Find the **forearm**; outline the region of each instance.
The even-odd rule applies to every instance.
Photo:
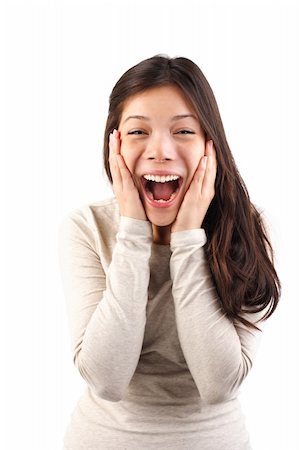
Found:
[[[174,233],[171,238],[172,250],[170,265],[171,276],[173,281],[173,295],[178,333],[181,345],[186,361],[203,400],[209,403],[221,402],[235,393],[250,369],[252,364],[252,359],[259,337],[252,334],[247,329],[240,338],[233,323],[228,318],[223,310],[215,287],[212,278],[203,247],[206,241],[204,229],[198,229],[188,233]]]
[[[109,401],[119,401],[123,396],[137,366],[141,351],[146,320],[146,308],[148,296],[149,270],[149,261],[152,241],[150,224],[144,221],[132,220],[121,217],[119,230],[116,236],[116,243],[113,249],[112,259],[106,274],[106,283],[97,281],[99,271],[90,256],[81,261],[78,273],[82,280],[79,289],[72,288],[73,295],[80,297],[77,302],[71,294],[69,298],[73,334],[74,362],[81,375],[99,396]]]

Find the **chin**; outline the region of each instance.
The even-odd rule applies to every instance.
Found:
[[[147,216],[149,221],[153,224],[157,226],[170,226],[174,222],[176,215],[177,214],[171,213],[173,214],[166,213],[161,211],[161,213],[151,212],[146,211]]]

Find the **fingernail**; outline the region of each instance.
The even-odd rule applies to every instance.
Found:
[[[109,141],[112,142],[114,138],[114,132],[111,132],[109,136]]]

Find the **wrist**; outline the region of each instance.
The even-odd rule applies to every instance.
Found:
[[[120,211],[120,215],[126,217],[127,217],[138,220],[148,221],[148,219],[144,213],[143,212],[133,211],[122,209]]]
[[[190,245],[198,247],[202,247],[206,244],[207,240],[207,236],[204,228],[197,229],[195,228],[188,230],[184,230],[180,232],[176,232],[171,234],[171,239],[170,244],[172,250],[180,248],[180,251],[184,251],[186,247],[190,246]]]
[[[193,225],[177,226],[173,226],[171,229],[171,233],[179,232],[182,231],[186,231],[196,229],[202,229],[202,224],[198,225]]]
[[[143,236],[150,237],[152,240],[152,227],[149,221],[143,220],[138,219],[122,215],[120,215],[119,230],[120,231],[124,231],[129,233],[133,236],[137,237],[139,236]]]
[[[139,198],[139,196],[136,200],[135,198],[129,199],[129,198],[126,200],[123,198],[116,197],[118,207],[120,215],[126,217],[139,220],[148,221],[148,219],[144,209]]]

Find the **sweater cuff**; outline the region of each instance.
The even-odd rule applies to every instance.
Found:
[[[152,238],[152,228],[151,224],[148,220],[144,220],[136,219],[130,217],[124,216],[120,216],[119,229],[120,232],[130,233],[130,235],[137,237],[139,236],[142,237]]]
[[[201,247],[202,247],[206,244],[207,240],[206,234],[204,228],[199,228],[201,229],[193,229],[181,231],[176,231],[178,232],[171,233],[170,242],[170,246],[171,250],[174,250],[174,248],[186,246],[195,245]]]

